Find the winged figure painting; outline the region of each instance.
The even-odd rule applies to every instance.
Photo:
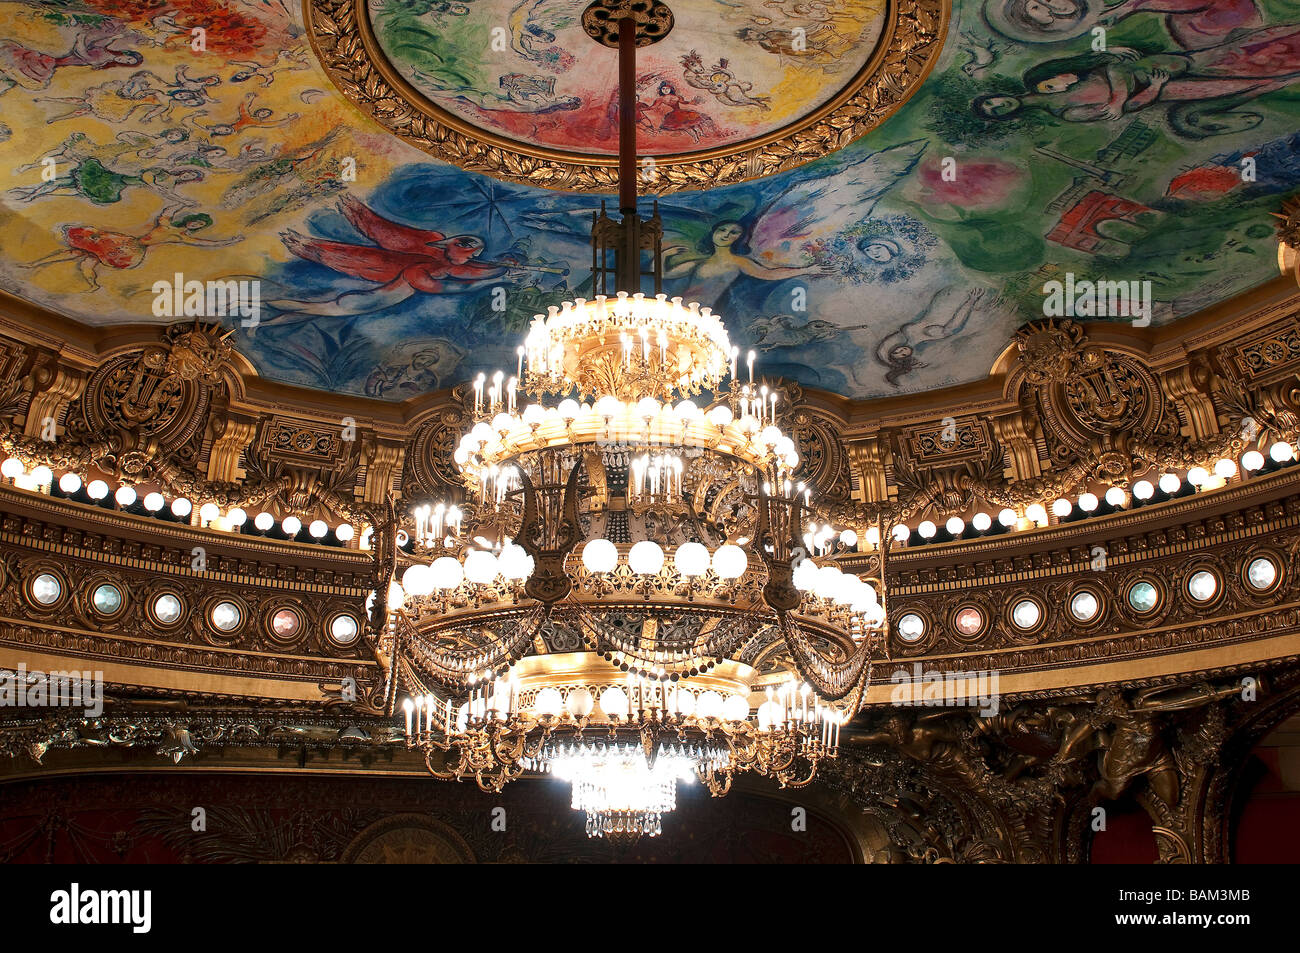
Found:
[[[743,276],[769,282],[804,276],[834,276],[822,265],[813,263],[804,246],[817,239],[837,233],[870,217],[878,200],[915,167],[928,142],[916,140],[874,152],[843,155],[805,168],[780,180],[781,190],[767,195],[760,191],[757,203],[750,196],[753,191],[718,190],[724,200],[705,210],[677,204],[670,197],[659,201],[665,229],[672,240],[665,243],[666,261],[665,278],[678,284],[673,293],[718,309],[729,289]],[[524,215],[524,223],[536,229],[565,234],[578,241],[590,226],[590,210],[566,209]]]
[[[407,226],[382,217],[354,197],[344,196],[338,205],[341,213],[357,232],[375,244],[326,240],[290,230],[280,235],[287,249],[296,257],[325,266],[336,273],[370,283],[369,287],[353,289],[315,300],[276,299],[267,303],[282,313],[263,323],[288,324],[314,316],[345,316],[375,312],[398,304],[417,294],[463,293],[514,270],[531,268],[519,260],[486,261],[478,257],[485,248],[483,240],[470,234],[451,235]]]

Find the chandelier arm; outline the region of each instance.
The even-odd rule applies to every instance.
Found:
[[[796,780],[791,779],[784,770],[776,775],[781,788],[801,789],[810,785],[817,775],[820,758],[815,756],[804,759],[809,766],[807,776]]]
[[[456,768],[446,771],[440,770],[434,767],[432,759],[435,750],[448,750],[434,745],[429,745],[425,747],[424,756],[424,761],[426,768],[431,775],[437,779],[446,781],[457,780],[460,775]]]

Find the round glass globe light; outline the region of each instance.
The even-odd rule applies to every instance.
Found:
[[[591,573],[610,573],[616,568],[618,561],[618,550],[614,543],[606,539],[601,538],[588,541],[583,548],[581,556],[584,567]]]
[[[724,701],[722,695],[716,691],[709,689],[699,695],[696,710],[699,717],[710,718],[720,718],[723,713]]]
[[[590,714],[594,708],[595,702],[589,690],[583,687],[571,690],[565,702],[565,709],[576,718],[583,718]]]
[[[498,561],[492,553],[484,550],[471,550],[466,555],[464,563],[464,576],[469,582],[477,584],[486,584],[495,579],[499,571]]]
[[[641,540],[632,546],[628,558],[628,563],[633,572],[639,575],[654,575],[660,571],[664,563],[664,554],[662,548],[655,542],[651,540]]]
[[[696,577],[704,575],[709,569],[711,558],[707,548],[698,542],[686,542],[679,546],[674,555],[674,564],[683,577]]]
[[[526,578],[531,574],[533,567],[533,560],[522,546],[511,542],[504,547],[498,560],[501,573],[508,580],[518,580]]]
[[[748,560],[745,552],[741,547],[731,543],[727,543],[718,548],[712,556],[712,568],[719,577],[725,579],[733,579],[738,578],[744,574],[747,568]]]
[[[620,686],[609,686],[602,691],[599,701],[601,710],[607,717],[620,716],[626,717],[628,713],[628,702],[627,695]]]
[[[406,569],[401,578],[401,583],[404,590],[414,596],[422,596],[433,592],[434,574],[431,566],[422,563],[418,563]]]
[[[441,591],[454,589],[460,585],[464,578],[464,569],[458,560],[450,556],[442,556],[435,560],[430,567],[432,575],[431,580],[433,588]]]
[[[547,687],[540,690],[535,697],[533,708],[541,715],[559,716],[564,711],[564,700],[559,690],[553,687]]]
[[[727,721],[738,722],[747,720],[749,716],[749,705],[745,698],[737,694],[729,694],[723,704],[723,716]]]

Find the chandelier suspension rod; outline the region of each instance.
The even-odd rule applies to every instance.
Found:
[[[635,214],[637,209],[636,156],[637,83],[636,78],[636,22],[631,16],[621,18],[618,25],[619,101],[619,189],[620,211],[622,215]]]

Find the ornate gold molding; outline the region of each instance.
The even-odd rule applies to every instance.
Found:
[[[332,82],[367,116],[408,143],[450,164],[510,181],[565,191],[613,192],[617,187],[617,156],[590,156],[536,147],[487,132],[429,102],[389,62],[372,32],[365,0],[303,0],[304,20],[311,45]],[[870,61],[839,94],[801,120],[771,134],[718,149],[656,157],[655,193],[726,185],[795,168],[845,147],[883,122],[915,92],[938,60],[950,19],[952,0],[889,0],[881,39]]]

